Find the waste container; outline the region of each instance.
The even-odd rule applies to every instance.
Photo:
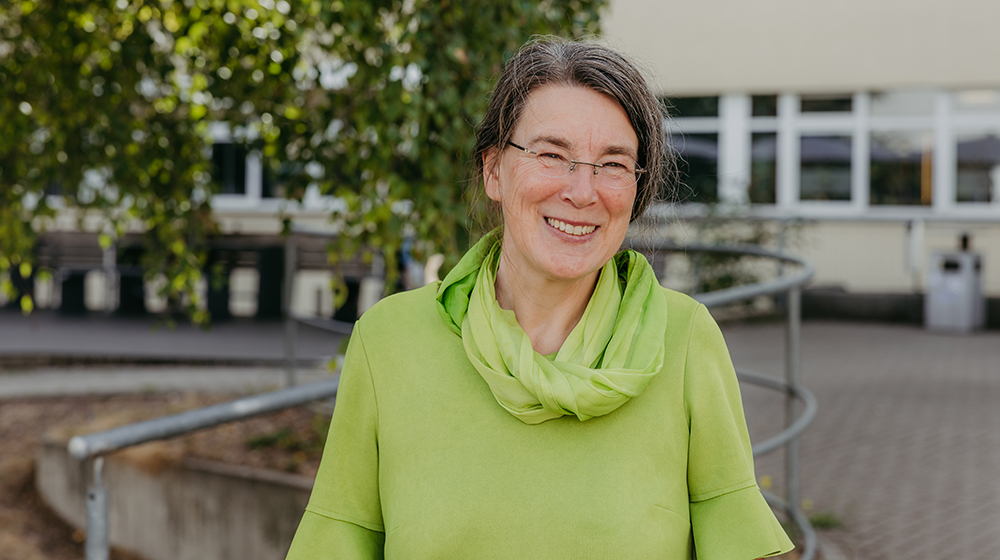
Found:
[[[982,294],[981,279],[981,256],[970,252],[936,252],[931,254],[928,271],[927,286],[924,304],[925,327],[930,330],[958,332],[967,332],[985,327],[985,299]]]

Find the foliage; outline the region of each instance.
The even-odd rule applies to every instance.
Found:
[[[273,450],[282,452],[287,456],[284,467],[288,472],[296,472],[299,466],[310,459],[318,461],[322,454],[329,430],[331,417],[329,414],[314,414],[308,430],[293,430],[288,427],[283,427],[278,430],[252,436],[246,439],[245,447],[250,450]]]
[[[77,210],[78,228],[100,231],[102,245],[109,246],[131,229],[141,230],[147,250],[146,263],[148,274],[163,273],[169,280],[164,291],[175,300],[186,294],[191,315],[197,323],[207,319],[197,307],[196,283],[201,276],[205,235],[213,228],[206,199],[205,120],[185,98],[180,62],[165,31],[171,27],[168,18],[154,19],[150,8],[139,3],[41,0],[20,2],[0,10],[0,85],[4,98],[0,106],[0,210],[5,225],[0,234],[0,254],[11,263],[31,263],[35,235],[56,212],[46,194],[62,194],[61,205]]]
[[[783,248],[797,237],[798,228],[796,224],[783,224],[776,229],[773,224],[759,220],[736,220],[733,213],[722,213],[716,206],[710,206],[708,217],[698,221],[696,237],[699,242],[714,245],[750,245],[764,247]],[[761,282],[771,271],[766,267],[762,270],[760,258],[755,256],[729,253],[699,252],[690,255],[691,265],[694,275],[694,293],[706,293],[743,285]]]
[[[818,512],[809,517],[810,524],[816,529],[823,530],[830,530],[844,528],[844,522],[832,511]]]
[[[418,256],[440,251],[454,259],[467,244],[466,171],[476,125],[496,72],[524,41],[536,34],[579,36],[594,33],[604,0],[558,0],[501,3],[488,0],[333,0],[27,0],[0,7],[0,269],[32,263],[33,238],[55,212],[44,193],[60,190],[67,208],[79,209],[80,226],[103,232],[102,242],[110,246],[130,230],[142,233],[147,275],[165,274],[167,296],[189,302],[188,311],[198,323],[208,318],[198,307],[196,287],[204,266],[207,237],[216,232],[210,209],[210,123],[228,123],[234,140],[258,151],[286,197],[300,200],[310,185],[345,202],[331,218],[342,229],[330,252],[335,260],[380,250],[391,275],[404,238],[415,238]]]

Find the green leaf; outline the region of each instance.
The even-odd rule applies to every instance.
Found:
[[[27,315],[31,313],[34,309],[34,303],[32,297],[29,295],[23,295],[20,300],[20,306],[23,314]]]

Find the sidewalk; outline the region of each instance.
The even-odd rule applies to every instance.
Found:
[[[81,361],[91,363],[126,361],[150,363],[164,362],[255,363],[281,364],[284,359],[284,322],[240,319],[213,324],[209,330],[203,330],[179,319],[172,329],[155,316],[137,317],[124,317],[95,314],[79,317],[63,316],[53,311],[38,311],[27,317],[14,310],[0,308],[0,360],[30,363],[39,359],[61,362]],[[297,329],[295,357],[301,361],[318,363],[337,355],[343,336],[299,323]]]
[[[965,336],[931,334],[916,326],[823,322],[805,322],[803,332],[803,383],[816,394],[819,404],[818,416],[807,430],[801,446],[802,497],[812,504],[809,513],[831,512],[846,525],[840,530],[819,533],[832,541],[850,558],[861,560],[930,559],[951,558],[993,560],[1000,556],[1000,415],[1000,332],[992,331]],[[728,325],[723,330],[737,367],[783,376],[784,326],[776,325]],[[752,438],[757,441],[781,429],[781,395],[754,387],[743,386],[744,398]],[[780,495],[783,478],[783,454],[779,451],[756,460],[758,479],[769,477]]]

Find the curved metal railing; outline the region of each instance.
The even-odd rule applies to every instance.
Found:
[[[750,255],[774,259],[799,266],[797,271],[763,283],[741,286],[692,296],[708,307],[715,307],[766,295],[788,292],[788,334],[786,380],[740,370],[736,371],[740,380],[785,392],[787,423],[785,430],[752,447],[754,456],[766,454],[784,446],[786,450],[786,499],[765,492],[764,496],[771,505],[785,511],[803,534],[805,547],[800,560],[812,560],[816,549],[816,536],[808,520],[798,507],[798,437],[816,414],[816,398],[799,383],[800,329],[800,289],[812,279],[813,269],[809,263],[792,256],[750,245],[677,244],[668,241],[634,247],[644,252],[715,252]],[[339,377],[244,398],[225,403],[72,438],[68,445],[69,452],[79,460],[94,459],[93,470],[94,485],[87,491],[86,560],[108,560],[108,493],[102,482],[103,455],[130,446],[175,436],[323,399],[336,397]],[[289,382],[294,383],[294,342],[286,345]],[[290,319],[289,336],[294,341],[294,320]],[[796,400],[803,402],[803,410],[798,414]],[[343,324],[329,330],[343,333]]]

